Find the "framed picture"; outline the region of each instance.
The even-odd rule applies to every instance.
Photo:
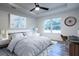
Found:
[[[19,15],[10,14],[10,28],[12,29],[16,29],[14,28],[19,29],[26,28],[26,17],[18,16]]]

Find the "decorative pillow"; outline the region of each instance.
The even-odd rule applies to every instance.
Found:
[[[39,33],[31,32],[25,32],[22,34],[26,37],[31,36],[40,36],[40,34]]]
[[[10,43],[7,48],[8,50],[9,48],[10,52],[12,52],[14,47],[15,47],[16,43],[20,40],[24,38],[22,37],[24,37],[22,33],[15,33],[11,35],[12,37],[12,39]]]

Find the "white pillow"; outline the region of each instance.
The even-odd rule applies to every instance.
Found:
[[[24,37],[23,34],[24,33],[14,33],[12,37],[18,38],[23,37]]]
[[[40,36],[40,34],[35,32],[24,32],[24,34],[23,32],[24,36]]]
[[[26,31],[28,32],[24,32],[23,34],[26,38],[28,36],[32,36],[34,34],[30,31]]]
[[[14,47],[15,47],[16,43],[20,40],[24,38],[22,37],[24,37],[22,33],[15,33],[11,35],[12,37],[12,39],[10,43],[7,48],[8,50],[9,48],[10,52],[12,52]]]

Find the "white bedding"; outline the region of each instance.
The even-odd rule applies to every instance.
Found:
[[[11,53],[13,51],[14,47],[18,41],[22,40],[24,38],[22,34],[23,33],[15,33],[10,35],[12,39],[11,40],[10,44],[8,45],[7,49],[9,49]]]
[[[1,49],[0,50],[0,56],[18,56],[16,54],[12,53],[7,49],[5,48]],[[39,53],[38,56],[53,56],[51,55],[47,55],[49,54],[48,51],[52,48],[49,48],[53,46],[51,45],[44,50]]]
[[[50,45],[50,41],[47,39],[40,37],[27,37],[29,38],[24,38],[22,41],[18,42],[16,46],[15,47],[14,51],[16,55],[23,56],[34,56],[38,55],[41,51]]]
[[[14,40],[10,42],[11,45],[8,46],[8,49],[12,51],[11,52],[13,51],[16,55],[21,56],[36,56],[37,55],[51,44],[51,40],[49,38],[41,36],[30,36],[21,38],[11,39]],[[11,44],[11,43],[12,43],[13,44]],[[13,45],[13,46],[12,47],[12,45]],[[11,47],[13,48],[10,48]]]

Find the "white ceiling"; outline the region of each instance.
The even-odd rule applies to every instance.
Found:
[[[7,11],[9,8],[10,8],[9,12],[10,11],[14,10],[12,11],[16,10],[28,15],[34,17],[41,17],[45,16],[50,15],[53,13],[58,13],[59,12],[66,11],[74,9],[79,8],[79,4],[77,3],[39,3],[39,5],[45,7],[49,8],[48,12],[47,10],[39,9],[41,10],[37,11],[30,12],[31,9],[35,7],[34,3],[5,3],[7,4],[3,3],[3,5],[1,2],[0,7],[2,7],[6,8]],[[12,6],[16,8],[17,9],[12,8],[9,7],[12,7]]]
[[[50,11],[53,9],[59,8],[60,7],[65,5],[67,4],[55,3],[39,3],[39,5],[45,7],[49,8],[49,10],[47,11],[47,10],[40,9],[39,11],[32,11],[32,13],[36,13],[34,14],[38,15],[42,13],[48,13],[46,12]],[[21,7],[27,11],[30,12],[31,9],[35,7],[34,3],[17,3],[15,4]]]

